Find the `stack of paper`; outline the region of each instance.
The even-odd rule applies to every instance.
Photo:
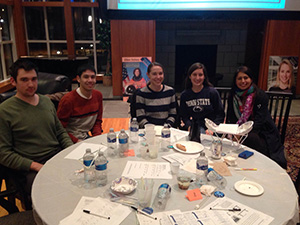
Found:
[[[75,209],[72,214],[60,221],[60,225],[87,225],[85,224],[93,225],[102,224],[113,225],[117,225],[121,223],[131,212],[130,208],[117,203],[112,202],[107,199],[85,197],[83,196],[77,205]],[[86,210],[90,212],[90,214],[84,212]]]

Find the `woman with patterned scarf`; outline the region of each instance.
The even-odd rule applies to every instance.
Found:
[[[280,140],[280,135],[274,123],[268,110],[268,98],[264,91],[258,88],[253,82],[253,77],[252,73],[248,67],[244,66],[238,68],[234,76],[233,83],[230,96],[229,95],[227,112],[226,123],[232,124],[236,123],[240,125],[248,121],[254,121],[253,130],[249,133],[247,138],[243,144],[258,151],[276,161],[281,167],[286,168],[286,160],[284,154],[284,148]]]

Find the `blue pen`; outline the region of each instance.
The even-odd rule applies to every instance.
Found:
[[[174,221],[175,225],[179,225],[176,223],[176,221],[172,215],[170,215],[171,219]]]

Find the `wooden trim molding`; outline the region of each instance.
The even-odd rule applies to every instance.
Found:
[[[111,40],[112,62],[112,70],[113,96],[122,96],[122,57],[135,57],[148,56],[152,57],[152,61],[155,60],[155,20],[111,20]]]
[[[14,4],[13,0],[0,0],[0,4],[5,5],[13,5]]]
[[[71,7],[99,7],[99,6],[98,2],[71,2]]]
[[[25,26],[23,18],[25,17],[23,15],[22,0],[14,0],[13,16],[14,24],[15,39],[17,52],[18,57],[27,55],[27,49],[25,31]]]
[[[72,11],[71,4],[70,0],[65,0],[64,3],[65,3],[64,12],[65,18],[66,36],[67,43],[68,57],[70,59],[75,59],[76,57],[75,53],[74,38],[74,31],[73,26]]]
[[[22,2],[22,6],[27,7],[45,7],[43,6],[52,7],[64,7],[64,3],[65,1],[63,2]]]

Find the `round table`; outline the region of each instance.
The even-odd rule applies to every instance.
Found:
[[[233,167],[229,167],[232,176],[226,177],[227,185],[223,191],[227,197],[268,215],[274,218],[272,225],[279,224],[296,224],[299,219],[298,197],[293,184],[288,174],[279,166],[274,161],[255,151],[243,146],[243,150],[232,147],[230,142],[223,142],[223,152],[227,153],[231,152],[237,154],[244,150],[250,150],[254,152],[254,155],[246,160],[239,158],[237,159],[238,167],[244,168],[255,167],[258,171],[235,171]],[[134,149],[136,153],[135,157],[115,158],[108,158],[108,182],[106,186],[89,189],[73,185],[70,180],[70,176],[76,170],[82,168],[82,163],[78,160],[64,159],[64,157],[77,147],[81,143],[77,143],[60,152],[46,163],[37,175],[34,181],[32,189],[32,199],[34,212],[37,223],[50,225],[59,224],[60,221],[72,213],[82,196],[95,197],[104,196],[114,179],[121,176],[127,161],[144,161],[138,154],[140,143],[130,144],[130,149]],[[152,201],[160,184],[165,183],[169,183],[172,188],[171,196],[167,204],[165,211],[173,210],[178,208],[182,211],[194,210],[196,204],[201,204],[201,200],[189,202],[185,197],[186,191],[178,189],[176,177],[168,180],[155,179],[152,198]],[[258,183],[264,188],[264,192],[261,196],[253,197],[247,196],[240,194],[234,190],[234,183],[244,178]],[[206,135],[201,135],[202,143],[205,147],[204,151],[210,159],[211,153],[209,150],[211,143],[211,138]],[[106,143],[106,134],[95,137],[86,140],[83,142],[97,144]],[[134,213],[130,213],[129,216],[121,223],[128,225],[136,224],[136,217]],[[167,152],[159,151],[158,159],[146,159],[157,162],[167,162],[160,157],[177,151],[171,150]],[[213,196],[211,197],[203,197],[206,199],[201,206],[202,207],[217,199]],[[137,195],[134,192],[132,196]]]

